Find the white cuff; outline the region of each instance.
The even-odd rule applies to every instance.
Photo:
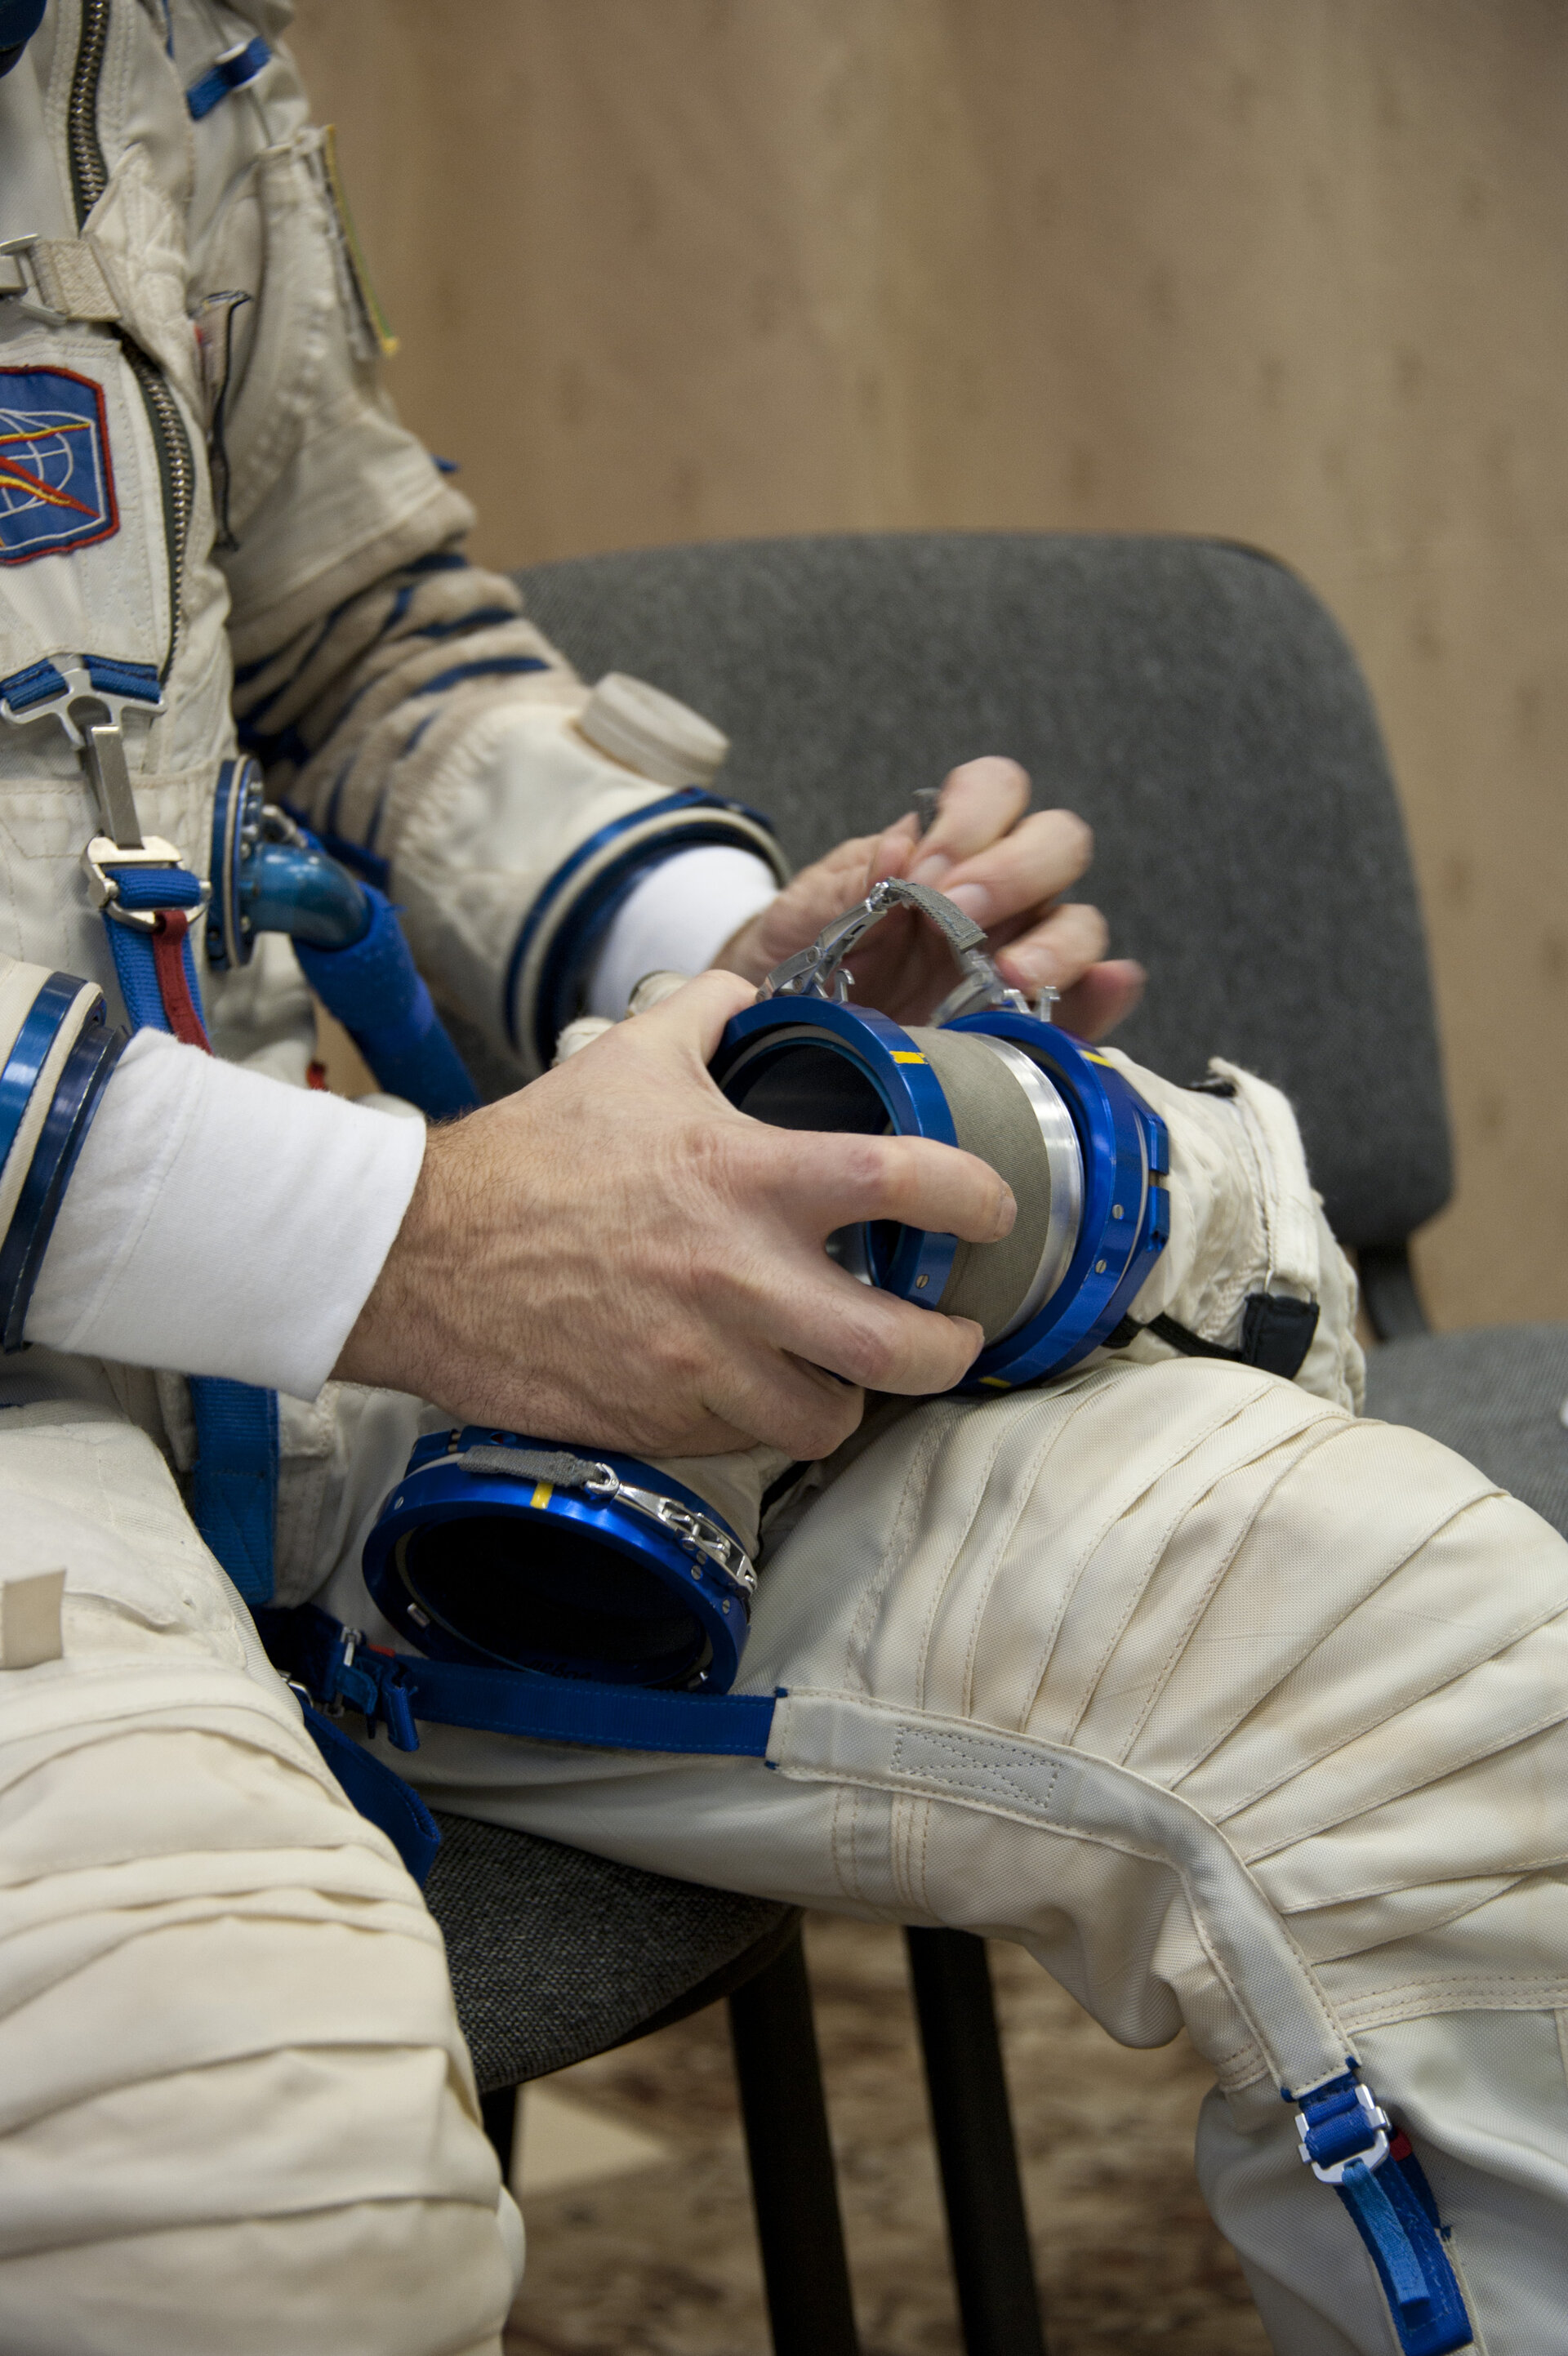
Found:
[[[157,1033],[145,1030],[130,1044],[105,1090],[60,1209],[28,1312],[25,1338],[68,1352],[188,1374],[224,1376],[313,1398],[329,1376],[398,1230],[424,1159],[424,1126],[232,1066]]]
[[[592,970],[584,1011],[616,1021],[625,1015],[631,992],[645,974],[664,969],[693,974],[705,970],[735,932],[777,896],[779,883],[763,860],[735,846],[711,844],[672,853],[644,877],[618,911]]]

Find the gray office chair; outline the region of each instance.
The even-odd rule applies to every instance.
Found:
[[[1568,1325],[1530,1325],[1431,1336],[1411,1278],[1408,1238],[1449,1199],[1453,1170],[1423,929],[1397,802],[1369,692],[1345,639],[1305,585],[1269,557],[1231,544],[1173,538],[937,532],[812,538],[645,551],[540,566],[520,576],[535,616],[590,679],[610,667],[637,671],[709,713],[734,739],[726,789],[771,815],[797,862],[895,818],[951,764],[984,750],[1011,753],[1032,771],[1037,802],[1074,808],[1095,827],[1096,863],[1083,893],[1107,911],[1117,949],[1141,958],[1151,976],[1144,1003],[1117,1034],[1129,1052],[1173,1078],[1196,1077],[1219,1052],[1279,1083],[1295,1102],[1314,1173],[1337,1236],[1359,1254],[1369,1315],[1384,1345],[1369,1361],[1368,1412],[1431,1431],[1568,1533]]]
[[[1568,1440],[1556,1417],[1568,1386],[1568,1326],[1426,1336],[1410,1274],[1406,1242],[1451,1190],[1448,1130],[1422,929],[1397,804],[1367,691],[1344,639],[1308,590],[1271,559],[1236,546],[1190,540],[989,534],[816,538],[658,550],[545,564],[519,575],[533,615],[590,679],[616,668],[650,679],[714,717],[734,740],[726,789],[772,815],[797,862],[895,818],[957,760],[1004,750],[1031,768],[1037,800],[1077,809],[1097,830],[1090,893],[1110,916],[1116,946],[1149,968],[1146,1001],[1119,1035],[1131,1052],[1175,1078],[1197,1077],[1213,1052],[1241,1061],[1290,1091],[1336,1231],[1359,1252],[1369,1310],[1383,1343],[1370,1361],[1370,1411],[1433,1431],[1568,1530]],[[794,1916],[451,1819],[430,1889],[498,2137],[505,2136],[510,2087],[729,1991],[777,2350],[847,2356],[856,2344]],[[983,1944],[956,1933],[908,1934],[969,2356],[1029,2356],[1042,2342]],[[515,1070],[463,1039],[492,1094],[516,1083]]]

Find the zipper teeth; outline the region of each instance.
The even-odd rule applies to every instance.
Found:
[[[126,337],[122,336],[122,347],[142,392],[156,449],[165,507],[169,571],[169,634],[167,652],[159,677],[166,680],[174,662],[179,634],[181,578],[195,498],[195,469],[188,437],[175,398],[161,370]]]
[[[81,34],[68,106],[68,152],[79,228],[106,187],[109,176],[97,132],[96,102],[108,36],[111,0],[81,0]]]
[[[160,676],[166,679],[176,654],[180,619],[180,581],[195,498],[195,469],[188,439],[178,407],[162,372],[122,328],[118,338],[141,391],[156,451],[165,508],[169,577],[169,640]],[[68,105],[67,145],[79,228],[106,188],[109,176],[97,126],[97,102],[110,26],[112,0],[81,0],[80,43]]]

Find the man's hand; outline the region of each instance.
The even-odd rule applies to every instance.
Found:
[[[926,1141],[783,1131],[742,1116],[719,1094],[705,1070],[725,1023],[755,995],[732,975],[709,972],[510,1098],[431,1134],[421,1176],[402,1228],[336,1369],[339,1377],[421,1394],[464,1420],[658,1455],[714,1452],[765,1440],[804,1460],[831,1452],[859,1423],[863,1387],[915,1396],[944,1391],[961,1377],[983,1344],[978,1324],[913,1306],[860,1284],[826,1258],[823,1242],[835,1227],[863,1220],[897,1220],[983,1243],[1009,1232],[1016,1209],[1006,1184],[976,1157]]]
[[[1065,810],[1029,813],[1029,777],[1015,762],[986,756],[954,769],[941,789],[937,817],[926,835],[911,813],[878,837],[851,840],[803,872],[727,944],[715,962],[756,983],[787,957],[810,945],[826,924],[855,905],[876,881],[894,875],[937,887],[984,927],[1004,980],[1033,997],[1047,984],[1060,991],[1059,1020],[1079,1037],[1100,1038],[1136,1003],[1144,985],[1143,969],[1130,960],[1101,961],[1108,931],[1097,909],[1060,899],[1090,865],[1093,839],[1084,822]],[[912,912],[899,910],[885,917],[853,955],[853,997],[908,1023],[926,1021],[959,977],[942,937]]]

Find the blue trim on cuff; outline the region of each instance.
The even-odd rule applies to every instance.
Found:
[[[125,1030],[107,1026],[102,999],[69,1052],[0,1252],[0,1349],[9,1355],[26,1347],[24,1333],[28,1308],[70,1177],[105,1087],[129,1041]]]
[[[79,978],[58,972],[51,974],[36,997],[0,1073],[0,1168],[8,1158],[45,1061],[62,1026],[84,985]]]
[[[533,1050],[542,1064],[548,1066],[560,1029],[576,1011],[575,999],[603,933],[622,901],[650,870],[681,851],[716,842],[763,856],[753,836],[743,835],[731,821],[739,817],[772,834],[771,822],[762,814],[697,787],[689,787],[612,821],[582,842],[545,882],[519,932],[504,976],[502,1013],[508,1037],[515,1051],[519,1048],[514,1001],[518,979],[542,921],[581,868],[618,838],[664,819],[671,822],[666,833],[632,844],[627,854],[606,868],[573,910],[544,965],[533,1013]]]

